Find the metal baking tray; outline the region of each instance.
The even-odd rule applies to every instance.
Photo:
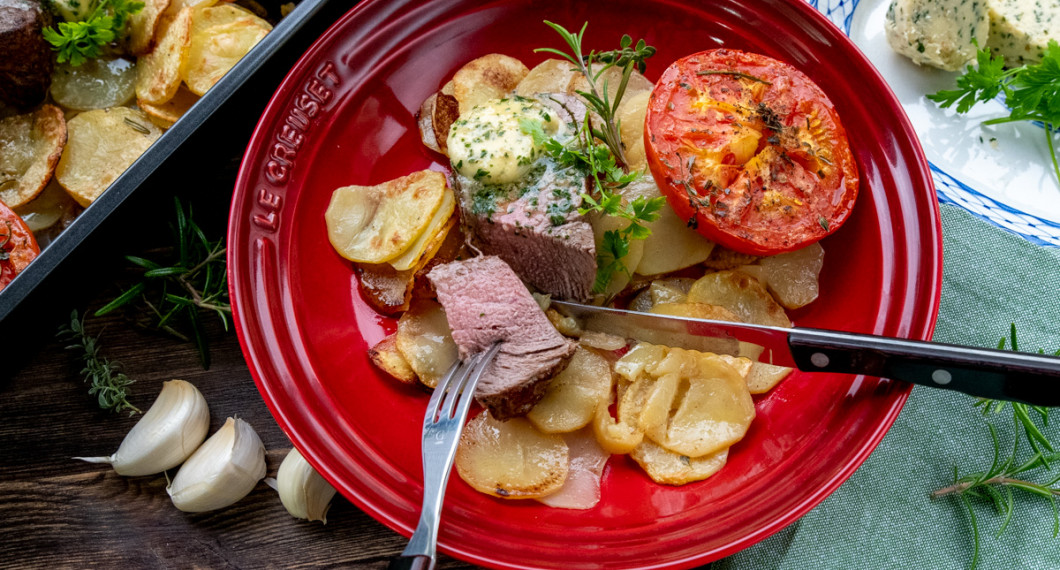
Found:
[[[44,320],[50,328],[56,321],[42,316],[74,309],[86,289],[99,291],[91,285],[114,280],[109,275],[119,256],[140,241],[140,234],[169,221],[173,193],[197,191],[217,194],[213,215],[226,216],[236,167],[262,110],[286,73],[313,41],[355,3],[341,0],[300,0],[294,10],[281,20],[269,34],[163,135],[66,229],[42,250],[40,255],[0,293],[0,337],[6,345],[2,352],[14,351],[11,343],[36,337],[26,327]]]

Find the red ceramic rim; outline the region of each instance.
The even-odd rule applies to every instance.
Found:
[[[673,60],[689,53],[722,46],[759,52],[795,65],[818,83],[835,103],[849,135],[862,180],[858,203],[848,224],[823,242],[826,253],[819,300],[793,314],[796,324],[927,340],[931,337],[938,310],[942,270],[940,218],[928,166],[906,116],[882,78],[850,41],[812,8],[798,0],[718,0],[698,6],[660,0],[615,1],[604,11],[588,3],[494,2],[365,1],[336,23],[300,60],[274,95],[250,142],[239,173],[230,216],[229,241],[230,288],[237,331],[253,377],[276,420],[312,464],[347,498],[390,528],[409,536],[416,521],[422,489],[418,434],[427,395],[382,376],[369,364],[366,349],[393,330],[393,321],[379,317],[361,300],[351,268],[329,246],[322,216],[333,188],[348,184],[372,184],[425,168],[445,170],[444,160],[420,145],[414,117],[420,103],[466,61],[493,51],[516,56],[531,66],[545,58],[534,47],[562,47],[560,38],[540,22],[547,18],[574,30],[587,20],[586,49],[611,49],[624,32],[659,48],[647,71],[652,80]],[[709,480],[681,487],[654,485],[627,457],[613,457],[604,473],[602,502],[589,511],[555,510],[533,502],[504,501],[478,494],[456,477],[450,482],[442,519],[439,550],[473,563],[500,568],[683,568],[704,564],[752,545],[796,520],[834,491],[865,460],[895,420],[911,389],[908,385],[875,378],[795,373],[770,393],[756,399],[757,418],[745,440],[732,449],[728,466]]]

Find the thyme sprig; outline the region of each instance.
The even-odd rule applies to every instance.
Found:
[[[573,53],[569,53],[553,48],[536,48],[534,52],[543,52],[555,54],[572,62],[577,70],[585,76],[589,85],[589,91],[577,91],[602,120],[602,126],[599,130],[590,124],[590,132],[597,138],[603,141],[614,156],[619,166],[626,170],[628,164],[620,134],[620,125],[615,116],[634,68],[643,73],[646,68],[646,60],[655,54],[656,49],[641,39],[633,47],[632,38],[624,34],[620,41],[620,49],[601,52],[592,51],[583,56],[582,47],[583,36],[588,24],[585,23],[577,34],[572,34],[561,25],[545,20],[544,23],[555,30],[566,42]],[[608,69],[617,66],[623,69],[621,81],[613,101],[610,98],[606,79],[601,87],[597,85],[601,75]],[[598,62],[604,64],[595,72],[593,66]]]
[[[83,319],[79,317],[78,310],[73,310],[70,316],[70,322],[59,329],[58,336],[61,340],[72,343],[64,347],[69,350],[80,350],[83,366],[81,373],[90,385],[89,394],[96,395],[100,408],[114,412],[129,411],[131,416],[142,411],[128,401],[128,388],[134,381],[122,372],[119,365],[100,355],[98,337],[91,336],[86,330]]]
[[[973,535],[973,552],[970,568],[975,569],[979,559],[981,539],[974,500],[985,501],[991,504],[1003,519],[995,535],[1000,537],[1007,527],[1015,510],[1015,491],[1022,491],[1049,501],[1053,512],[1053,539],[1060,535],[1060,514],[1056,500],[1060,493],[1060,474],[1056,474],[1040,483],[1029,480],[1041,470],[1050,471],[1053,463],[1060,460],[1060,452],[1055,452],[1055,446],[1042,430],[1049,422],[1049,408],[979,398],[974,405],[982,410],[984,415],[995,415],[1010,407],[1012,411],[1013,431],[1021,434],[1014,437],[1011,452],[1004,456],[998,432],[993,424],[987,423],[993,446],[993,457],[990,467],[984,471],[961,476],[958,467],[954,467],[954,483],[930,493],[932,499],[950,496],[959,497],[968,513]],[[1010,348],[1018,351],[1016,328],[1013,323],[1010,328]],[[1026,458],[1020,451],[1020,440],[1028,441],[1032,453]],[[1005,348],[1006,340],[1003,336],[998,345],[999,350]],[[1034,420],[1036,416],[1041,426]],[[1055,354],[1060,356],[1060,349]]]
[[[142,280],[125,291],[112,301],[95,312],[96,317],[139,301],[151,326],[182,340],[195,342],[204,368],[210,365],[209,347],[202,325],[202,313],[214,313],[228,331],[231,311],[228,295],[224,239],[210,240],[194,220],[191,206],[185,208],[178,198],[174,198],[176,219],[173,229],[175,245],[167,250],[172,254],[159,262],[137,256],[126,256],[126,260],[143,270]]]

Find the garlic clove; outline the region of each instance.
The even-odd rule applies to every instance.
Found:
[[[96,463],[110,463],[118,474],[126,476],[140,476],[156,474],[180,465],[198,448],[205,438],[209,428],[209,411],[206,401],[198,389],[188,382],[181,380],[172,380],[164,383],[161,392],[150,408],[126,436],[115,453],[108,457],[74,457],[80,460]]]
[[[292,448],[282,463],[277,473],[276,487],[283,505],[291,515],[299,519],[318,520],[326,525],[326,515],[336,491],[304,458],[297,449]]]
[[[266,474],[264,446],[259,436],[250,425],[241,419],[229,417],[221,428],[202,444],[181,467],[167,489],[175,506],[184,512],[203,512],[227,507],[246,496]]]

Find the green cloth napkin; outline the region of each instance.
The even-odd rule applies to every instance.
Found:
[[[944,390],[916,387],[893,427],[865,463],[838,490],[799,521],[761,543],[709,566],[710,570],[968,569],[974,548],[969,516],[959,499],[928,499],[929,492],[952,483],[954,466],[960,466],[962,475],[989,469],[993,449],[984,418],[973,405],[974,398]],[[944,270],[940,312],[934,341],[994,348],[1015,322],[1021,351],[1060,349],[1060,251],[1033,245],[977,219],[958,207],[943,205]],[[1060,570],[1060,540],[1052,537],[1054,520],[1051,507],[1041,498],[1017,493],[1015,514],[1001,537],[995,536],[1003,519],[988,504],[980,504],[976,511],[981,536],[979,570]],[[1000,415],[989,417],[1000,433],[1004,453],[1010,452],[1014,434],[1008,409]],[[1060,414],[1054,413],[1054,421],[1045,432],[1055,441],[1060,439]]]

